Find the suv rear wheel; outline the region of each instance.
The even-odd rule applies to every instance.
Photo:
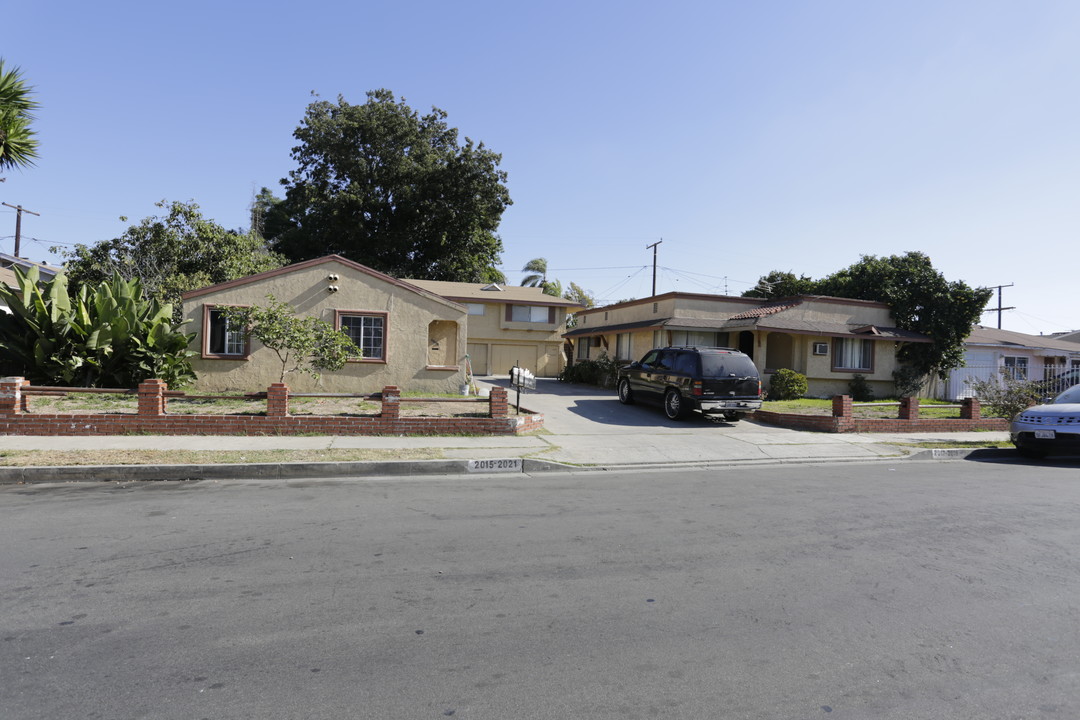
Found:
[[[665,413],[669,419],[676,420],[680,419],[684,413],[684,405],[683,398],[677,389],[668,389],[664,398],[664,409]]]
[[[622,404],[629,405],[634,404],[634,400],[633,393],[628,380],[624,378],[620,382],[618,388],[618,394],[619,400]]]

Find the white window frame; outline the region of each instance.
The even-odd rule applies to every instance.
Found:
[[[1003,366],[1007,374],[1011,379],[1018,380],[1028,380],[1031,367],[1030,358],[1023,356],[1003,356]]]
[[[224,310],[231,306],[215,306],[211,305],[206,307],[204,356],[215,358],[241,358],[249,356],[249,347],[247,335],[242,329],[232,328],[229,320],[224,315]],[[215,328],[219,323],[223,323],[222,334],[223,347],[219,350],[215,350],[213,345],[215,333]]]
[[[336,326],[361,349],[362,355],[350,360],[364,362],[386,362],[389,322],[388,313],[364,311],[338,310],[336,314]],[[358,319],[360,324],[353,324]],[[359,332],[355,331],[358,326]]]

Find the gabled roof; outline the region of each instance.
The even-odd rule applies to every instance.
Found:
[[[1063,332],[1053,333],[1048,336],[1053,339],[1075,343],[1080,343],[1080,331],[1071,331],[1067,332]]]
[[[470,283],[413,279],[408,279],[407,282],[458,302],[482,302],[565,307],[569,309],[583,307],[574,301],[550,295],[544,294],[541,287],[525,287],[487,283]]]
[[[1010,348],[1038,350],[1050,350],[1060,354],[1080,354],[1080,347],[1077,343],[1048,336],[1033,335],[976,325],[965,341],[965,345],[992,346]]]
[[[319,265],[330,263],[343,265],[361,273],[421,295],[457,309],[464,309],[457,303],[441,295],[420,287],[377,271],[338,255],[330,255],[289,265],[272,270],[182,293],[182,299],[186,300],[231,288],[245,285]]]

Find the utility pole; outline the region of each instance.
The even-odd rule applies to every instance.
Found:
[[[19,205],[11,205],[3,201],[2,205],[15,209],[17,213],[15,237],[14,242],[14,256],[19,258],[21,233],[21,223],[22,213],[26,212],[36,216],[40,216],[40,214],[26,209]]]
[[[657,258],[657,246],[662,243],[662,238],[652,245],[647,245],[646,249],[653,248],[653,264],[652,287],[652,296],[656,296],[656,280]]]
[[[997,308],[992,308],[986,309],[982,312],[997,312],[998,316],[997,329],[1001,329],[1002,325],[1002,314],[1004,310],[1008,310],[1017,309],[1014,307],[1002,307],[1002,289],[1006,287],[1013,287],[1013,283],[1005,285],[994,286],[998,294],[998,304]]]

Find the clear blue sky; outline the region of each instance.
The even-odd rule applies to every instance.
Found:
[[[42,213],[23,217],[23,256],[56,262],[47,247],[108,239],[155,210],[155,200],[196,200],[207,216],[230,228],[247,227],[247,206],[260,186],[274,187],[294,166],[289,149],[312,91],[362,104],[367,90],[387,87],[416,109],[443,108],[451,125],[502,154],[514,203],[502,218],[503,271],[517,283],[523,263],[542,255],[563,285],[575,280],[605,302],[650,295],[652,253],[645,246],[660,239],[658,291],[741,293],[773,268],[819,277],[849,265],[862,255],[925,251],[947,278],[984,286],[1015,283],[1004,291],[1004,328],[1035,334],[1080,328],[1075,278],[1080,248],[1080,3],[1070,0],[1037,2],[733,2],[434,2],[92,3],[39,0],[6,9],[2,57],[21,68],[37,91],[41,159],[35,168],[7,173],[0,200]],[[0,207],[0,248],[11,253],[15,212]]]

